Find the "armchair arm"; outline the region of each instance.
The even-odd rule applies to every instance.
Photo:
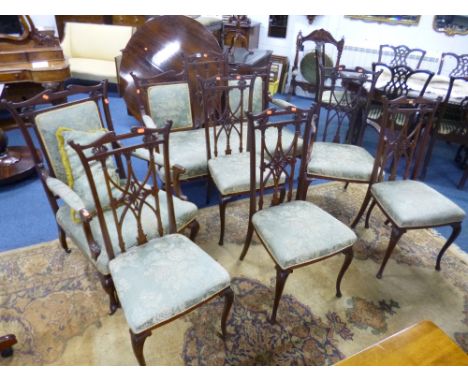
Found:
[[[372,120],[368,119],[366,120],[368,121],[366,121],[368,125],[369,125],[376,130],[377,133],[380,133],[381,129],[381,126],[376,122]]]
[[[271,97],[270,102],[279,107],[282,108],[286,109],[288,107],[295,107],[297,106],[285,100],[280,99],[276,98],[272,98]]]
[[[100,247],[94,238],[91,230],[90,223],[92,216],[86,208],[82,200],[69,186],[57,179],[43,174],[44,182],[52,193],[60,198],[71,208],[79,212],[86,239],[89,247],[92,258],[96,261],[101,251]]]
[[[153,129],[157,129],[157,127],[155,123],[151,117],[146,114],[143,114],[142,116],[142,120],[146,128]]]

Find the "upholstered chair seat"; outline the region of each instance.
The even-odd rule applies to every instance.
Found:
[[[257,233],[275,261],[281,268],[285,269],[335,254],[353,245],[357,238],[353,231],[344,224],[312,203],[305,201],[297,200],[258,211],[251,219]]]
[[[204,251],[183,235],[177,234],[171,234],[131,249],[110,262],[110,269],[123,311],[129,326],[133,333],[137,334],[175,317],[189,310],[219,293],[230,286],[230,277],[227,271]]]
[[[432,188],[421,182],[412,180],[401,180],[397,181],[377,183],[373,185],[371,189],[372,195],[388,216],[401,228],[414,228],[419,227],[448,225],[453,223],[462,221],[465,216],[465,212],[453,202]]]
[[[79,246],[80,250],[92,259],[90,251],[85,235],[82,224],[75,222],[72,216],[70,207],[67,204],[59,208],[56,217],[58,223],[73,240],[75,244]],[[190,224],[196,218],[197,210],[196,204],[174,197],[173,199],[177,230],[179,231]],[[109,260],[104,243],[104,240],[98,219],[93,219],[90,224],[93,235],[101,249],[101,252],[96,261],[92,260],[99,272],[106,275],[109,275]],[[137,221],[132,213],[127,211],[124,219],[125,229],[122,233],[124,242],[127,249],[137,245]],[[103,214],[108,227],[114,253],[118,254],[122,252],[120,248],[114,221],[112,209],[106,209]],[[154,226],[154,214],[149,207],[145,204],[143,211],[141,220],[144,231],[157,237],[157,231]],[[167,199],[166,193],[160,189],[160,194],[161,217],[164,232],[168,232]],[[117,216],[120,217],[125,208],[124,206],[117,209]],[[147,200],[150,205],[152,198]],[[149,240],[154,237],[148,237]]]
[[[307,174],[312,177],[334,177],[347,180],[369,182],[371,178],[375,160],[373,156],[360,146],[346,144],[326,142],[316,142],[313,146],[310,160],[307,169]]]

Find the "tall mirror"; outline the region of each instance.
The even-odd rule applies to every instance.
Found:
[[[468,34],[468,16],[464,15],[436,15],[434,17],[433,26],[435,31],[439,32],[444,33],[450,36],[457,35],[464,35]]]
[[[4,15],[0,15],[0,40],[15,41],[21,41],[26,40],[31,32],[31,27],[32,23],[28,16]]]

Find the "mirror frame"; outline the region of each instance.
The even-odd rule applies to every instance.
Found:
[[[23,41],[27,40],[34,28],[32,21],[29,16],[27,16],[19,15],[18,17],[21,24],[23,28],[23,33],[19,36],[17,36],[9,34],[0,33],[0,41],[22,42]]]
[[[419,24],[420,18],[421,16],[417,15],[415,20],[396,20],[391,18],[394,16],[384,16],[362,15],[349,15],[345,17],[347,17],[356,20],[361,20],[367,22],[374,22],[387,24],[392,25],[398,25],[415,26]]]
[[[433,30],[439,33],[443,33],[449,36],[462,35],[467,35],[468,33],[468,26],[467,29],[463,32],[461,32],[453,28],[446,28],[442,30],[437,28],[436,23],[436,17],[440,15],[434,15],[433,20]],[[468,16],[464,16],[467,18],[468,20]]]

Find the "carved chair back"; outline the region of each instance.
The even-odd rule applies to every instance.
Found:
[[[340,66],[341,57],[344,47],[344,38],[338,41],[327,31],[323,29],[318,29],[305,36],[304,37],[300,31],[296,40],[296,50],[293,68],[292,69],[292,76],[291,85],[293,89],[292,92],[295,93],[295,87],[299,86],[308,91],[314,91],[318,84],[319,80],[319,65],[330,66],[328,62],[329,58],[329,55],[337,57],[333,66],[337,68]],[[314,43],[315,79],[315,83],[310,82],[310,80],[305,81],[297,81],[296,78],[302,60],[305,56],[304,53],[307,48],[308,42]],[[309,87],[307,84],[309,81]]]
[[[163,127],[168,119],[172,121],[172,128],[174,131],[187,130],[194,128],[193,112],[192,107],[189,84],[184,71],[177,73],[172,70],[146,78],[142,78],[131,72],[135,85],[138,105],[140,114],[140,121],[144,114],[149,115],[158,127]]]
[[[379,51],[378,62],[386,62],[384,56],[389,56],[389,66],[411,66],[408,62],[408,58],[413,58],[418,61],[414,67],[415,69],[419,69],[423,59],[425,58],[426,51],[418,48],[412,49],[405,45],[394,46],[392,45],[384,44],[379,46]]]
[[[252,144],[250,152],[250,216],[263,208],[267,190],[272,193],[271,205],[277,205],[285,201],[291,201],[293,196],[295,176],[299,172],[298,185],[303,184],[304,169],[305,161],[301,161],[300,169],[296,164],[298,160],[306,154],[308,145],[303,143],[301,150],[299,144],[299,139],[312,145],[313,138],[312,123],[313,109],[301,110],[294,107],[289,107],[285,109],[268,109],[257,115],[247,113],[249,126],[248,130],[249,140]],[[283,144],[282,135],[287,130],[295,134],[289,146]],[[267,138],[267,132],[272,129],[277,129],[277,137],[276,144],[272,144]],[[298,189],[297,196],[302,195]]]
[[[403,96],[410,96],[414,98],[421,97],[423,96],[429,83],[434,75],[431,71],[419,69],[414,70],[408,66],[402,65],[392,66],[379,62],[372,64],[372,71],[383,70],[382,77],[389,80],[382,86],[377,85],[379,90],[389,99],[394,99]]]
[[[445,52],[441,54],[439,68],[437,74],[440,75],[444,69],[444,73],[451,77],[468,77],[468,54],[457,55],[457,54],[449,52]],[[450,65],[451,69],[446,70],[450,63],[453,65]]]
[[[56,134],[58,129],[64,127],[82,131],[105,129],[109,131],[114,131],[110,111],[106,80],[96,85],[91,86],[71,85],[64,90],[58,91],[46,90],[27,100],[20,102],[1,101],[2,106],[9,110],[21,132],[31,152],[38,174],[49,174],[67,184],[67,178],[65,169],[61,159]],[[48,188],[44,182],[44,178],[40,176],[48,199],[54,213],[58,211],[57,199]],[[117,171],[119,175],[123,173],[122,164],[116,157]],[[39,143],[39,147],[36,147],[35,141]],[[73,100],[63,102],[68,99]]]
[[[317,104],[318,123],[319,129],[317,133],[317,139],[325,141],[331,141],[335,143],[348,142],[353,134],[358,134],[363,131],[366,123],[368,108],[372,99],[376,83],[381,73],[377,72],[367,71],[361,68],[354,70],[346,69],[340,66],[339,68],[320,66],[320,83],[318,91]]]
[[[435,114],[441,100],[434,101],[422,98],[414,98],[401,97],[394,100],[383,99],[383,115],[380,126],[380,134],[375,164],[373,169],[372,182],[384,180],[385,175],[389,181],[396,180],[398,175],[403,179],[416,179],[419,175],[423,164],[423,160],[430,136]]]
[[[204,114],[204,124],[205,128],[208,160],[219,155],[229,155],[233,153],[241,153],[247,150],[247,112],[252,111],[255,85],[258,77],[254,75],[230,75],[225,77],[217,76],[204,80],[200,78],[200,86],[202,90],[202,95]]]
[[[102,136],[93,142],[83,145],[70,141],[70,145],[78,154],[85,171],[96,208],[96,216],[99,222],[107,253],[111,261],[115,256],[116,249],[112,244],[111,236],[117,239],[119,253],[125,252],[130,246],[147,244],[149,238],[162,236],[167,233],[176,233],[176,224],[170,180],[168,142],[171,125],[169,121],[162,129],[149,129],[140,127],[132,128],[131,132],[120,135],[110,132]],[[143,176],[138,176],[133,166],[132,153],[136,150],[142,148],[148,150],[149,156],[149,163]],[[159,146],[163,147],[164,157],[164,165],[166,172],[165,191],[160,191],[155,157]],[[124,165],[125,172],[123,180],[116,182],[108,163],[109,157],[118,157]],[[106,196],[110,201],[105,211],[102,202],[102,196],[97,190],[97,183],[105,182],[107,192]],[[99,174],[100,179],[97,179],[95,174]],[[100,171],[96,172],[96,165]]]

